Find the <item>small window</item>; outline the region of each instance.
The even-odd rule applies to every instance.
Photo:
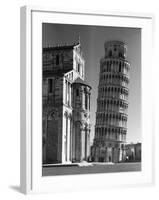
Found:
[[[79,89],[76,89],[76,96],[79,96]]]
[[[121,72],[121,63],[120,61],[119,68],[119,72]]]
[[[59,65],[59,55],[56,55],[56,65]]]
[[[48,79],[48,92],[51,93],[53,92],[53,80],[52,79]]]
[[[78,62],[77,70],[79,74],[80,72],[80,64]]]

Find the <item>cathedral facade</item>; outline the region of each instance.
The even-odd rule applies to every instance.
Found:
[[[97,106],[96,118],[95,131],[95,135],[92,147],[91,148],[91,157],[92,161],[99,162],[112,162],[116,163],[125,160],[125,146],[127,130],[128,108],[128,95],[129,91],[128,89],[129,79],[130,63],[126,59],[127,47],[124,42],[118,41],[109,41],[105,43],[105,55],[100,61],[100,70],[98,91]]]
[[[42,115],[43,125],[42,130],[43,128],[43,164],[66,163],[78,162],[87,161],[90,155],[90,95],[91,87],[86,83],[85,78],[85,61],[82,54],[80,41],[76,44],[59,46],[43,48],[43,68],[42,95],[43,111]]]

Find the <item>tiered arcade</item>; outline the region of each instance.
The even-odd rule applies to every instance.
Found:
[[[125,159],[125,151],[124,144],[126,140],[127,129],[128,111],[128,100],[129,88],[128,90],[130,63],[126,59],[126,53],[127,49],[126,45],[122,42],[118,41],[109,41],[105,43],[105,56],[101,59],[100,64],[100,73],[98,90],[97,109],[96,115],[95,136],[93,145],[91,149],[92,159],[93,161],[104,162],[119,162]]]

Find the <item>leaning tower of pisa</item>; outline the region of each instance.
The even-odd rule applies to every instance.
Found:
[[[128,91],[129,77],[130,63],[126,59],[127,47],[124,42],[118,41],[109,41],[104,43],[105,53],[104,57],[100,61],[100,65],[99,84],[98,88],[97,109],[96,115],[95,134],[93,145],[91,149],[92,159],[93,161],[102,162],[119,162],[124,160],[125,154],[124,145],[126,141],[127,127],[127,121],[128,117],[127,113],[128,109],[128,97],[129,89]]]

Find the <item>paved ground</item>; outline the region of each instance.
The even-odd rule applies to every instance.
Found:
[[[137,162],[139,163],[119,163],[115,164],[97,163],[93,163],[93,165],[84,166],[79,166],[75,164],[73,165],[68,165],[60,166],[62,165],[56,166],[51,166],[43,167],[42,172],[43,176],[60,175],[65,175],[82,174],[99,173],[103,173],[118,172],[122,172],[137,171],[141,171],[141,163]]]

